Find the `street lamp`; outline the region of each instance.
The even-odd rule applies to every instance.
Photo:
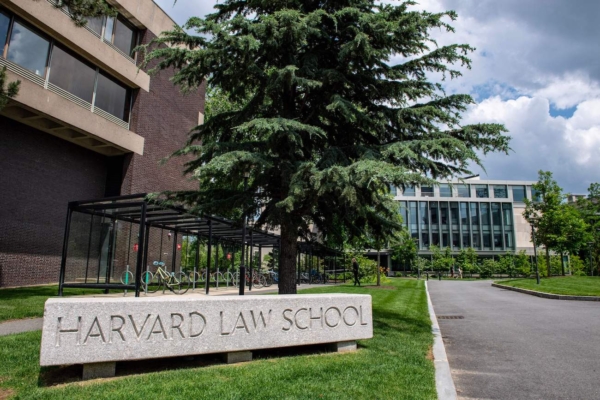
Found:
[[[593,270],[592,253],[593,245],[596,244],[592,241],[591,241],[587,243],[588,245],[589,253],[589,257],[590,273],[592,277],[593,275]]]
[[[536,280],[538,285],[540,284],[539,269],[538,269],[537,248],[535,233],[535,225],[539,222],[539,218],[537,217],[533,217],[529,219],[531,220],[530,221],[532,232],[532,237],[534,249],[535,266]]]
[[[244,295],[245,286],[246,282],[244,261],[245,259],[245,249],[246,233],[247,217],[245,212],[243,209],[244,207],[242,206],[243,216],[242,239],[241,253],[240,274],[240,278],[239,295],[242,296]],[[244,175],[244,194],[247,190],[248,180],[249,176],[249,172],[245,170]]]

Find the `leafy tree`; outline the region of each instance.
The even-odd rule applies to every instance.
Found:
[[[577,208],[581,211],[581,215],[589,227],[588,231],[590,235],[587,242],[594,244],[590,247],[587,243],[585,247],[585,258],[589,257],[589,252],[591,249],[593,258],[595,261],[595,269],[600,271],[600,183],[592,183],[588,189],[588,194],[587,198],[578,200],[576,204]]]
[[[459,267],[466,273],[471,273],[476,270],[477,266],[477,262],[478,258],[477,253],[471,246],[467,248],[462,248],[456,258],[456,261]]]
[[[565,274],[564,256],[567,254],[576,254],[590,240],[591,236],[589,231],[589,227],[581,216],[580,211],[570,204],[561,204],[558,208],[552,211],[551,220],[553,225],[552,230],[549,234],[550,241],[552,244],[552,249],[556,251],[561,257],[561,272],[564,277]]]
[[[529,257],[524,250],[520,250],[514,257],[515,271],[524,277],[529,277],[531,274],[531,266]]]
[[[7,82],[6,67],[2,67],[0,70],[0,110],[2,110],[7,104],[10,98],[14,97],[18,94],[20,83],[20,81],[11,82],[9,83]]]
[[[104,0],[59,0],[55,3],[55,7],[68,9],[72,19],[76,25],[83,26],[87,23],[87,18],[93,18],[105,16],[116,16],[118,12]]]
[[[536,231],[536,244],[541,244],[545,247],[546,255],[547,275],[551,277],[550,264],[550,256],[549,251],[556,243],[557,230],[555,219],[559,213],[558,211],[565,197],[558,183],[554,180],[551,172],[539,170],[538,183],[533,184],[532,187],[537,193],[537,198],[530,200],[525,198],[526,207],[523,214],[525,218],[530,224],[534,223]]]
[[[443,251],[440,247],[432,244],[429,248],[432,253],[432,269],[437,270],[440,274],[444,271],[449,271],[454,264],[454,260],[452,256],[452,252],[450,247],[445,247]]]
[[[496,273],[499,267],[498,262],[491,258],[487,258],[485,259],[484,259],[480,267],[479,273],[481,278],[485,279],[490,278]]]
[[[367,225],[371,236],[385,240],[397,227],[397,203],[388,195],[390,186],[402,187],[470,173],[469,164],[483,165],[479,154],[509,151],[505,127],[498,124],[461,125],[461,114],[473,101],[470,96],[458,94],[447,95],[440,85],[429,81],[430,74],[453,78],[461,76],[454,64],[470,67],[469,53],[475,49],[463,43],[438,47],[429,35],[432,29],[454,31],[450,24],[457,16],[455,12],[432,13],[411,10],[412,0],[393,6],[371,0],[321,1],[225,0],[215,6],[216,11],[205,18],[192,18],[183,26],[158,37],[146,51],[146,62],[158,61],[153,71],[174,68],[173,82],[185,89],[197,88],[206,78],[209,85],[218,88],[233,102],[242,104],[241,109],[217,113],[193,130],[186,146],[175,154],[194,156],[185,170],[199,180],[199,191],[163,193],[164,201],[186,203],[201,212],[229,215],[233,209],[243,209],[248,216],[260,212],[256,226],[281,227],[280,293],[296,293],[295,268],[298,237],[313,223],[326,238],[346,233],[347,239],[364,234]],[[243,190],[243,175],[250,174],[248,190]]]
[[[497,273],[504,274],[508,274],[509,277],[514,277],[516,274],[515,258],[513,253],[508,252],[503,255],[498,257],[497,266]]]
[[[401,239],[390,247],[392,258],[400,263],[404,266],[409,265],[413,268],[418,252],[418,248],[416,242],[412,238],[408,232],[404,231],[401,235]]]

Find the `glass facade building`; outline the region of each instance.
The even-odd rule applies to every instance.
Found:
[[[522,216],[524,200],[532,198],[532,182],[488,181],[475,180],[450,183],[441,183],[435,186],[416,187],[409,190],[392,192],[399,205],[399,209],[405,225],[412,238],[416,242],[421,253],[427,253],[430,246],[449,247],[454,251],[470,247],[482,254],[502,254],[509,252],[518,251],[527,245],[518,246],[517,237],[528,239],[528,227]],[[517,226],[523,231],[517,232]]]

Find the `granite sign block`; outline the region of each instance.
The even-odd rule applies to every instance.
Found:
[[[373,333],[371,295],[316,294],[312,295],[298,295],[189,298],[171,296],[142,298],[53,298],[48,300],[45,305],[40,361],[41,366],[73,364],[84,364],[215,353],[237,352],[261,349],[324,343],[345,342],[371,338]]]

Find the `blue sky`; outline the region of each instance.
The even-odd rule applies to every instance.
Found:
[[[600,12],[600,0],[420,0],[416,8],[433,12],[455,10],[460,17],[453,24],[456,29],[454,34],[436,31],[431,33],[441,45],[455,43],[468,43],[477,49],[471,56],[473,62],[472,69],[464,71],[463,77],[444,84],[450,93],[470,93],[477,102],[464,115],[464,123],[489,122],[503,123],[510,131],[512,152],[508,155],[492,154],[484,159],[485,171],[476,166],[473,170],[488,179],[536,180],[539,169],[552,171],[559,184],[568,192],[585,193],[590,183],[600,181],[600,24],[596,23]],[[174,6],[172,0],[155,0],[177,23],[182,24],[191,16],[202,16],[212,11],[215,0],[178,0]]]

